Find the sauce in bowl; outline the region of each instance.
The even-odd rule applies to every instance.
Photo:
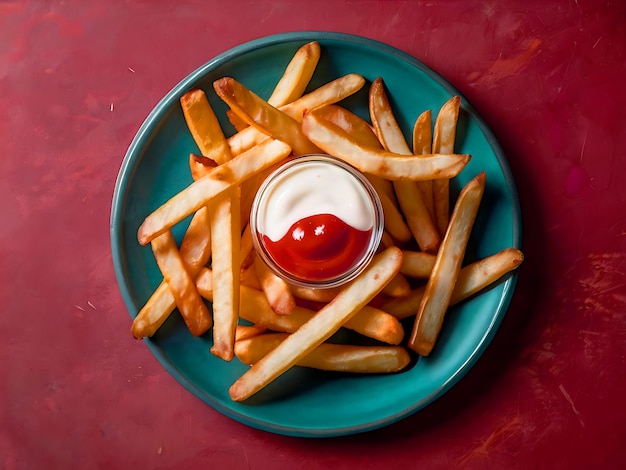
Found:
[[[274,272],[289,282],[310,287],[332,287],[345,283],[357,276],[369,262],[378,247],[383,229],[382,209],[376,192],[364,176],[352,167],[336,158],[324,155],[311,155],[294,159],[281,166],[266,179],[257,193],[252,207],[251,226],[257,252]]]

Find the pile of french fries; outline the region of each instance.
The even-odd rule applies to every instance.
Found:
[[[485,173],[478,174],[462,189],[450,212],[449,180],[461,172],[471,156],[453,153],[460,102],[455,96],[441,107],[433,125],[430,109],[416,118],[410,147],[394,116],[382,78],[372,81],[369,93],[370,123],[338,104],[367,84],[359,74],[344,75],[305,94],[321,55],[320,44],[313,42],[302,46],[295,54],[268,100],[264,100],[230,76],[214,81],[214,91],[229,106],[228,118],[238,132],[226,137],[204,91],[194,88],[179,98],[186,122],[201,154],[188,156],[194,182],[146,217],[138,231],[138,242],[151,247],[164,279],[132,322],[132,334],[137,338],[151,337],[176,308],[194,337],[212,332],[211,353],[229,362],[235,357],[251,366],[228,390],[233,401],[243,401],[258,392],[293,365],[354,373],[393,373],[408,367],[413,352],[426,357],[434,347],[448,308],[485,288],[521,264],[524,255],[517,249],[509,248],[462,267],[466,247],[486,184]],[[383,206],[386,230],[378,253],[361,276],[338,288],[318,290],[289,285],[275,274],[255,255],[249,223],[250,209],[256,190],[267,174],[293,156],[322,152],[342,159],[364,173],[377,190]],[[370,339],[374,345],[334,344],[328,340],[343,327]],[[190,215],[194,215],[179,247],[169,229]],[[414,316],[412,331],[406,336],[401,321]],[[212,301],[212,312],[204,301]]]

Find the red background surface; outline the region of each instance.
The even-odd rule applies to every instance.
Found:
[[[622,441],[626,435],[625,391],[626,229],[624,188],[626,135],[626,7],[622,1],[321,1],[56,2],[0,2],[0,302],[0,467],[6,469],[37,468],[364,468],[615,468],[624,464]],[[115,179],[127,147],[150,109],[183,77],[222,51],[260,36],[296,30],[329,30],[368,36],[406,51],[448,78],[481,113],[503,146],[517,181],[523,214],[525,262],[510,310],[487,353],[460,383],[430,407],[394,425],[362,435],[325,440],[311,440],[279,436],[245,427],[203,404],[168,375],[144,345],[130,336],[130,319],[117,288],[112,266],[109,238],[109,214]]]

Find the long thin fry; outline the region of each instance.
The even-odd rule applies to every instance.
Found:
[[[250,223],[246,225],[241,236],[240,249],[240,267],[242,270],[247,268],[253,264],[254,260],[254,248],[252,235]]]
[[[460,270],[450,301],[449,306],[455,305],[488,287],[509,272],[514,270],[523,262],[524,256],[520,250],[513,248],[506,248],[495,254],[467,265]],[[382,305],[383,310],[401,320],[412,316],[416,314],[425,292],[427,286],[422,286],[413,290],[410,294],[403,298],[393,299]]]
[[[212,170],[208,175],[193,183],[177,194],[147,217],[139,228],[138,233],[138,240],[141,245],[145,245],[154,238],[199,209],[231,187],[238,185],[249,177],[278,162],[290,154],[291,148],[285,143],[275,140],[270,140],[257,146]]]
[[[405,276],[400,273],[398,273],[385,287],[383,290],[384,293],[392,297],[402,297],[409,294],[411,290],[411,286]]]
[[[419,307],[411,336],[408,342],[408,346],[419,354],[425,356],[429,355],[434,346],[443,322],[461,266],[467,244],[484,190],[486,177],[484,171],[466,184],[459,195],[445,236],[443,240],[423,297]]]
[[[287,315],[291,314],[296,305],[295,299],[288,284],[281,278],[274,274],[260,257],[256,256],[254,259],[254,266],[261,286],[273,311],[279,315]]]
[[[428,253],[413,251],[403,250],[403,261],[400,273],[412,278],[421,279],[428,279],[435,264],[436,256]]]
[[[302,124],[304,134],[315,144],[327,153],[343,160],[365,173],[369,173],[391,180],[419,180],[439,178],[451,178],[457,175],[470,160],[470,156],[460,154],[420,156],[404,156],[360,145],[348,134],[337,126],[317,116],[314,112],[305,114]]]
[[[402,255],[398,248],[393,247],[385,250],[382,254],[376,255],[372,262],[357,280],[347,287],[330,303],[261,360],[255,364],[229,388],[229,396],[235,401],[243,401],[258,392],[298,362],[314,349],[335,333],[346,321],[352,317],[371,300],[398,271],[400,267]]]
[[[460,96],[455,96],[446,102],[440,110],[435,123],[433,139],[433,153],[452,154],[454,151],[454,146],[456,135],[456,127],[458,119],[460,103]],[[433,181],[433,192],[436,224],[441,234],[445,233],[448,224],[449,216],[449,182],[447,178],[440,178]]]
[[[284,73],[274,89],[271,95],[267,100],[269,104],[275,107],[279,107],[288,104],[301,97],[309,83],[318,64],[321,53],[321,49],[318,42],[312,41],[300,47],[296,52],[286,68]]]
[[[406,223],[400,210],[391,197],[385,192],[374,185],[373,185],[377,191],[381,204],[383,210],[385,229],[388,235],[392,237],[392,239],[401,244],[411,240],[412,234],[407,224]]]
[[[435,252],[440,242],[440,236],[424,201],[422,192],[418,187],[417,182],[411,181],[398,180],[393,182],[398,200],[410,229],[421,250],[427,252]],[[373,125],[380,140],[386,150],[401,155],[413,155],[392,111],[390,102],[387,97],[382,79],[378,77],[370,86],[369,104]]]
[[[235,345],[240,341],[246,340],[258,335],[265,333],[268,330],[265,327],[256,325],[237,325],[235,337],[236,341]],[[236,348],[235,351],[236,354]]]
[[[229,191],[212,206],[210,211],[212,240],[212,267],[214,275],[213,290],[213,345],[210,353],[230,362],[234,354],[235,329],[238,321],[240,296],[239,292],[240,260],[240,229],[238,188]]]
[[[230,159],[230,150],[227,142],[225,138],[220,124],[206,96],[205,92],[199,89],[195,89],[185,93],[180,99],[180,102],[187,125],[203,156],[207,157],[219,164]]]
[[[410,363],[410,356],[404,347],[398,346],[362,346],[338,344],[322,343],[299,361],[296,365],[306,367],[329,371],[336,371],[350,373],[391,373],[400,371]],[[235,346],[235,354],[241,362],[252,365],[256,363],[285,340],[289,334],[281,333],[271,333],[253,336],[237,342]]]
[[[354,94],[364,86],[366,80],[360,75],[352,73],[338,78],[325,84],[296,100],[280,108],[280,110],[298,122],[301,122],[306,112],[313,111],[325,106],[336,103]]]
[[[152,248],[158,265],[161,270],[175,300],[176,305],[191,333],[195,336],[199,336],[205,333],[212,325],[212,320],[207,307],[198,292],[192,279],[186,270],[171,232],[167,231],[152,241]]]
[[[315,302],[320,302],[325,303],[329,302],[340,292],[341,288],[339,287],[330,288],[322,289],[316,289],[302,286],[292,285],[291,290],[294,296],[300,299],[309,300]]]
[[[414,125],[412,138],[413,142],[412,146],[414,155],[426,155],[432,153],[432,114],[431,110],[426,110],[417,118]],[[417,183],[422,193],[424,202],[433,221],[435,212],[434,208],[433,189],[433,181],[429,180],[425,180]]]

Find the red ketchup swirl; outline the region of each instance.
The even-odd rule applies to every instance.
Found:
[[[311,281],[321,281],[339,276],[354,267],[362,258],[367,251],[372,230],[363,231],[352,227],[334,215],[328,214],[318,214],[301,219],[292,225],[284,237],[275,242],[262,234],[264,243],[271,258],[286,271],[299,278]]]

